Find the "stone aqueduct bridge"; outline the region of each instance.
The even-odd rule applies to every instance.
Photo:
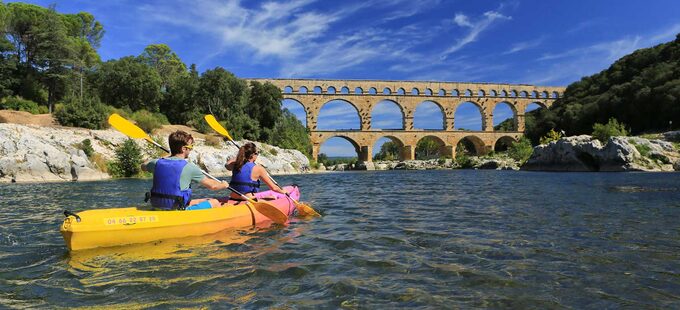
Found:
[[[458,142],[465,139],[472,143],[477,154],[485,154],[492,150],[497,143],[509,143],[522,137],[525,126],[525,112],[529,104],[534,103],[547,108],[564,93],[565,87],[547,87],[522,84],[502,84],[478,83],[351,80],[277,79],[249,79],[263,83],[268,82],[282,89],[284,99],[291,99],[300,103],[306,112],[306,121],[313,147],[313,158],[317,159],[321,144],[332,137],[342,137],[352,143],[361,161],[372,161],[372,149],[379,138],[386,137],[397,143],[401,149],[400,160],[415,159],[415,150],[418,140],[428,136],[433,137],[440,142],[440,154],[454,156]],[[360,130],[342,130],[327,131],[317,130],[317,122],[319,111],[324,104],[333,100],[341,100],[350,104],[357,110],[360,121]],[[404,130],[383,130],[371,128],[371,111],[380,102],[386,100],[395,103],[401,110]],[[414,129],[414,114],[417,106],[424,101],[431,101],[440,107],[443,115],[443,130],[432,130]],[[479,109],[482,122],[482,131],[472,131],[454,130],[455,112],[459,105],[467,102],[472,103]],[[512,110],[515,131],[493,131],[493,112],[496,104],[508,104]]]

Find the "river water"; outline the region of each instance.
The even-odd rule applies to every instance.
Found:
[[[74,211],[139,204],[151,180],[123,180],[96,182],[0,185],[0,307],[68,308],[94,306],[129,308],[173,308],[177,307],[244,308],[465,308],[471,307],[492,308],[680,308],[680,173],[553,173],[498,171],[456,170],[452,171],[401,171],[336,173],[277,177],[281,184],[298,183],[302,189],[304,199],[325,216],[310,220],[295,219],[287,226],[228,230],[214,235],[115,248],[68,252],[58,231],[65,208]],[[198,190],[198,195],[209,194],[204,190]]]

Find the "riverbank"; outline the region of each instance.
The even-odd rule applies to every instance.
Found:
[[[512,159],[505,153],[498,153],[482,156],[467,156],[450,159],[413,160],[407,161],[381,161],[353,164],[340,164],[311,171],[309,161],[300,151],[283,149],[255,141],[261,151],[258,161],[274,175],[353,170],[427,170],[450,169],[475,169],[561,171],[680,171],[680,131],[641,137],[613,137],[605,144],[586,135],[565,137],[547,144],[534,147],[532,155],[525,163]],[[112,178],[107,172],[107,163],[115,159],[115,149],[129,138],[115,130],[93,130],[59,126],[54,124],[49,115],[32,115],[26,112],[10,111],[0,111],[0,136],[0,183],[21,182],[55,182],[104,180]],[[195,138],[196,146],[189,159],[214,176],[227,177],[232,174],[224,168],[224,163],[236,156],[237,148],[226,145],[217,135],[207,135],[194,131],[189,127],[177,125],[167,125],[155,131],[153,137],[164,145],[168,134],[176,130],[188,130]],[[144,160],[161,156],[156,149],[143,140],[135,140],[142,150]],[[87,140],[91,144],[92,154],[86,154],[84,146]],[[238,141],[242,144],[248,141]]]
[[[114,129],[96,130],[48,125],[0,123],[0,183],[29,182],[55,182],[104,180],[112,178],[107,172],[107,163],[115,159],[115,149],[129,138]],[[229,176],[232,174],[223,167],[225,163],[236,156],[237,148],[226,145],[219,137],[192,132],[195,138],[195,148],[189,159],[209,173],[219,176]],[[283,149],[262,143],[254,142],[260,150],[259,163],[266,166],[272,175],[302,173],[309,171],[309,159],[299,151]],[[190,127],[169,125],[155,132],[152,137],[165,145],[168,132],[180,129],[191,131]],[[141,149],[145,160],[159,156],[158,150],[143,140],[135,140]],[[87,139],[93,151],[88,157],[84,150],[84,144]],[[239,145],[248,141],[238,141]]]
[[[330,171],[365,170],[431,170],[464,169],[524,170],[535,171],[590,171],[617,172],[631,171],[664,172],[680,171],[680,130],[661,134],[649,135],[638,137],[612,137],[605,144],[588,135],[564,137],[556,141],[534,147],[531,155],[525,163],[511,158],[505,153],[493,153],[482,156],[466,156],[449,159],[444,158],[425,160],[359,162],[355,164],[340,164],[321,168]]]

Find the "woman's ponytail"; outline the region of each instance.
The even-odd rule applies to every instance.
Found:
[[[234,163],[234,167],[233,171],[238,173],[243,165],[245,165],[245,163],[249,161],[252,156],[252,155],[257,153],[257,148],[255,144],[250,142],[244,145],[240,148],[235,161]]]

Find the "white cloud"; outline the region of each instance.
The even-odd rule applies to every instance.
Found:
[[[465,15],[461,13],[457,13],[454,18],[454,23],[459,26],[463,27],[467,27],[472,28],[474,27],[472,23],[470,23],[469,18]]]
[[[471,22],[467,16],[461,13],[456,14],[454,18],[454,23],[459,26],[469,28],[471,28],[467,35],[460,39],[454,44],[445,50],[440,56],[443,60],[449,55],[463,48],[464,46],[477,40],[478,36],[492,24],[497,20],[508,20],[513,19],[509,16],[506,16],[494,11],[488,11],[483,14],[483,18],[476,22]]]
[[[547,38],[543,37],[541,37],[534,40],[516,43],[507,51],[502,54],[505,55],[516,53],[525,50],[533,48],[538,46]]]

